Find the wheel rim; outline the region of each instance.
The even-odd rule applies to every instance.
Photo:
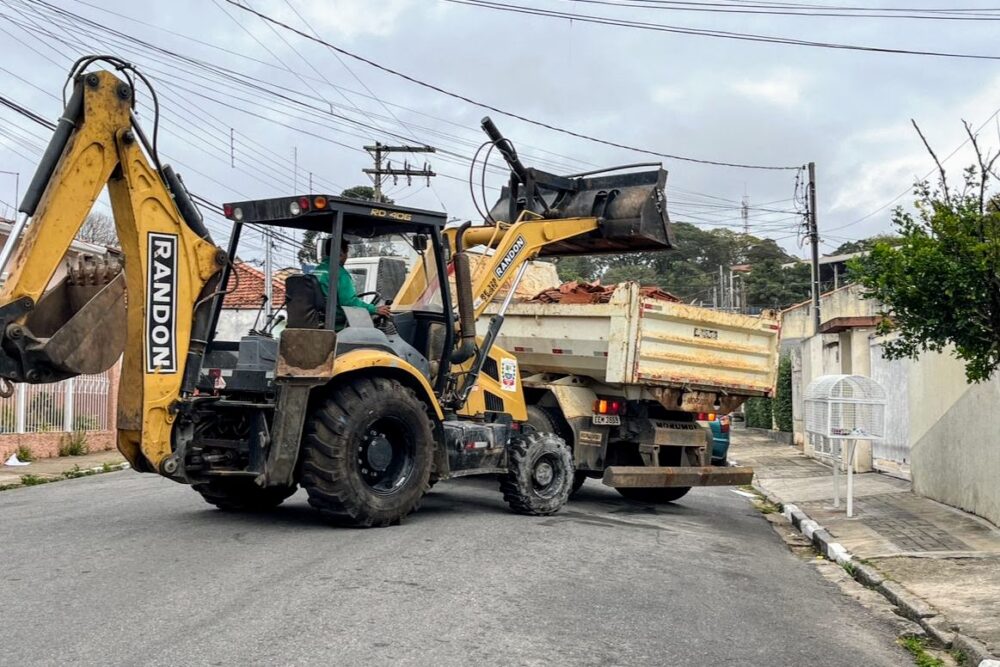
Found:
[[[565,483],[566,474],[557,455],[550,453],[545,453],[538,457],[532,465],[532,483],[534,493],[542,498],[550,498],[558,495]]]
[[[383,418],[377,420],[367,427],[358,447],[356,459],[360,476],[365,485],[375,493],[381,495],[389,495],[397,491],[410,477],[415,466],[416,450],[416,441],[400,421],[392,418]]]

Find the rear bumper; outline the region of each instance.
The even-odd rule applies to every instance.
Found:
[[[605,469],[602,480],[605,485],[617,488],[684,487],[711,486],[735,486],[751,484],[753,476],[753,469],[749,467],[718,467],[714,466],[686,467],[611,466]]]

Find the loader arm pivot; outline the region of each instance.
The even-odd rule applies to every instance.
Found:
[[[213,244],[199,221],[185,220],[174,199],[188,201],[186,193],[170,192],[160,171],[151,165],[143,150],[144,137],[132,118],[133,89],[108,71],[84,73],[76,78],[73,96],[21,207],[23,215],[0,257],[10,274],[0,290],[0,377],[9,382],[45,383],[109,368],[124,353],[118,409],[118,447],[138,470],[160,469],[171,453],[172,405],[184,390],[189,353],[200,354],[207,316],[226,255]],[[53,286],[52,279],[103,187],[107,186],[124,263],[123,273],[108,265],[70,269],[68,278]]]

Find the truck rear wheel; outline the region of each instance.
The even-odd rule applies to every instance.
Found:
[[[568,437],[559,426],[555,417],[550,410],[536,405],[531,405],[527,407],[527,424],[533,428],[537,433],[551,433],[556,435],[568,442]],[[570,493],[570,498],[582,487],[588,477],[585,472],[579,471],[574,473],[573,481]]]
[[[405,516],[416,510],[428,484],[432,464],[434,443],[431,423],[424,404],[412,391],[396,381],[384,378],[365,378],[337,387],[327,401],[316,409],[306,424],[300,482],[307,492],[310,504],[334,524],[366,527],[387,526],[399,523]]]
[[[676,501],[684,496],[690,491],[691,487],[639,488],[624,487],[615,489],[626,499],[642,502],[655,503],[664,503]]]
[[[532,515],[549,515],[559,511],[569,498],[574,476],[573,460],[569,448],[561,438],[551,433],[528,433],[515,437],[509,445],[508,472],[501,477],[500,489],[506,502],[515,513]]]
[[[191,487],[203,496],[205,501],[225,511],[264,511],[276,508],[285,500],[294,494],[297,489],[295,485],[288,487],[260,487],[250,478],[242,477],[240,478],[217,478],[203,483],[195,484]]]

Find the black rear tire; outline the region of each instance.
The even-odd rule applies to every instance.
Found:
[[[550,409],[545,408],[530,404],[527,408],[527,424],[538,433],[553,433],[568,443],[571,438],[560,426]],[[587,473],[579,471],[574,473],[573,481],[570,492],[570,498],[582,487],[587,478]]]
[[[551,433],[526,433],[514,438],[509,445],[507,474],[502,476],[500,486],[504,499],[515,513],[540,516],[557,513],[568,500],[574,479],[574,471],[572,455],[564,440]]]
[[[683,497],[690,491],[691,487],[668,487],[666,488],[616,488],[620,495],[627,499],[641,502],[654,503],[664,503],[673,502]]]
[[[205,501],[225,511],[261,512],[276,508],[285,500],[297,491],[295,484],[289,487],[260,487],[249,477],[240,477],[238,478],[217,478],[203,483],[195,484],[191,487],[203,496]]]
[[[317,408],[307,421],[304,438],[300,482],[308,493],[309,503],[333,524],[365,527],[382,527],[396,524],[416,509],[428,485],[433,460],[434,437],[426,406],[413,391],[394,380],[383,378],[364,378],[351,381],[335,388],[326,402]]]

